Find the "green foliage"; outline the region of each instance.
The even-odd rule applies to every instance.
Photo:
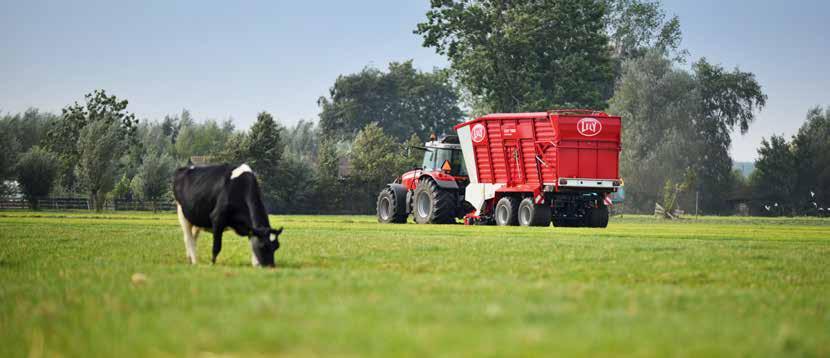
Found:
[[[830,105],[823,110],[820,106],[809,110],[806,121],[792,140],[792,144],[795,149],[794,157],[798,175],[796,190],[794,194],[794,198],[803,211],[815,213],[817,206],[830,211]]]
[[[117,124],[104,121],[96,121],[87,125],[80,131],[78,143],[79,159],[76,171],[79,182],[82,188],[86,190],[93,207],[96,211],[102,211],[106,196],[114,187],[117,176],[117,159],[124,154],[127,146],[123,140],[123,135]]]
[[[26,151],[32,147],[37,145],[41,145],[42,140],[46,135],[47,130],[57,122],[59,118],[53,114],[42,112],[35,108],[31,108],[20,114],[0,116],[0,130],[6,134],[14,137],[19,145],[20,152]]]
[[[130,186],[132,181],[125,172],[119,180],[115,185],[111,193],[113,199],[125,200],[129,200],[133,199],[133,192]]]
[[[830,211],[830,160],[827,153],[830,153],[830,107],[823,112],[819,106],[808,111],[807,119],[798,132],[789,142],[782,136],[772,136],[769,140],[764,139],[758,151],[759,156],[751,180],[754,197],[765,205],[773,205],[777,203],[779,207],[759,212],[773,215],[788,214],[819,214],[819,208]]]
[[[351,198],[363,212],[372,212],[375,207],[375,198],[384,185],[391,182],[406,170],[408,159],[404,148],[392,137],[386,134],[382,128],[375,123],[371,123],[359,132],[354,141],[350,157],[351,171]]]
[[[338,139],[352,139],[356,133],[370,123],[375,122],[387,133],[402,141],[414,132],[424,137],[433,131],[447,131],[462,118],[462,113],[458,106],[459,95],[446,70],[436,70],[430,73],[417,71],[410,60],[402,63],[391,62],[387,73],[373,68],[367,68],[356,74],[339,76],[330,90],[329,97],[320,97],[317,104],[321,107],[320,126],[323,134]]]
[[[276,122],[272,116],[266,112],[259,113],[256,121],[252,126],[246,140],[245,160],[256,173],[258,179],[262,187],[262,191],[268,201],[274,202],[277,198],[286,196],[285,194],[281,195],[280,191],[282,190],[279,185],[280,164],[284,149],[283,136],[284,128]]]
[[[332,211],[343,207],[346,193],[342,188],[343,184],[340,182],[339,165],[341,157],[337,149],[337,142],[330,138],[322,138],[319,145],[317,155],[318,158],[316,176],[316,183],[317,187],[315,191],[317,195],[317,205],[321,210]]]
[[[316,205],[316,192],[317,186],[315,169],[312,164],[307,159],[291,154],[287,154],[281,159],[277,178],[278,196],[272,206],[275,213],[316,213],[319,209]]]
[[[80,142],[83,130],[88,126],[100,122],[112,127],[115,132],[116,140],[123,143],[124,147],[137,145],[137,139],[136,134],[138,121],[132,113],[127,112],[128,100],[120,100],[114,95],[110,96],[103,90],[97,90],[92,93],[85,95],[85,105],[76,103],[63,108],[61,118],[53,122],[46,134],[46,147],[58,155],[61,161],[61,183],[67,191],[74,191],[84,183],[79,183],[76,173],[82,150]]]
[[[149,152],[144,158],[136,176],[132,179],[131,186],[132,191],[140,200],[152,202],[154,204],[162,198],[171,188],[173,171],[175,168],[175,162],[167,153],[161,153]]]
[[[607,0],[606,31],[610,39],[610,46],[615,59],[619,61],[642,57],[650,51],[656,50],[667,56],[672,56],[674,60],[682,60],[687,52],[679,49],[682,37],[678,16],[668,18],[659,1],[623,0]]]
[[[15,134],[11,129],[7,122],[4,120],[0,122],[0,196],[4,195],[5,189],[3,181],[11,179],[14,175],[14,167],[17,161],[17,157],[21,148],[20,144]]]
[[[431,8],[426,15],[426,21],[419,24],[415,32],[424,37],[423,46],[434,48],[440,54],[447,56],[460,81],[470,92],[472,96],[482,99],[490,111],[511,112],[548,109],[555,107],[604,108],[613,86],[613,71],[605,20],[608,12],[606,1],[596,0],[506,1],[500,0],[461,1],[442,0],[431,2]]]
[[[16,179],[20,186],[24,195],[33,209],[38,210],[37,199],[44,197],[49,194],[55,181],[58,170],[58,166],[57,157],[48,151],[37,146],[35,146],[21,155],[15,169],[17,175]]]
[[[242,163],[246,161],[247,157],[247,134],[243,132],[235,132],[230,135],[224,144],[224,148],[213,156],[216,163]]]
[[[626,193],[631,208],[641,212],[647,212],[660,197],[659,190],[668,179],[681,183],[690,171],[695,179],[688,196],[679,200],[688,207],[693,205],[691,194],[699,191],[701,211],[712,213],[725,213],[729,208],[727,201],[738,185],[732,174],[732,162],[728,151],[731,144],[731,132],[736,129],[744,130],[755,119],[755,112],[765,105],[766,97],[752,74],[737,70],[727,71],[702,59],[694,64],[692,73],[675,67],[670,59],[658,51],[653,51],[640,58],[626,61],[615,95],[610,102],[610,112],[624,117],[623,136],[623,153],[621,159],[621,174],[626,180]]]
[[[78,144],[83,130],[86,126],[99,122],[103,122],[116,129],[120,140],[132,139],[135,135],[138,121],[133,114],[126,111],[128,100],[120,100],[114,95],[108,96],[104,90],[97,90],[92,93],[85,95],[85,104],[83,105],[77,103],[63,108],[61,119],[54,124],[47,133],[49,149],[65,158],[76,160],[80,155],[81,149]]]
[[[294,127],[287,129],[285,134],[286,140],[286,153],[298,158],[306,158],[315,159],[317,154],[318,147],[320,139],[320,131],[313,121],[300,120]]]
[[[374,216],[271,216],[271,224],[285,226],[275,270],[251,268],[249,240],[227,231],[218,264],[187,265],[176,214],[113,214],[4,212],[0,219],[0,357],[24,357],[29,355],[99,357],[218,355],[227,356],[345,356],[362,357],[435,356],[602,357],[634,356],[653,357],[738,357],[791,356],[820,357],[826,355],[830,298],[830,219],[705,218],[670,222],[628,215],[602,230],[444,225],[379,225]],[[200,257],[210,257],[210,233],[202,233],[198,248]],[[138,272],[146,279],[130,280]],[[186,340],[174,332],[187,332]]]
[[[759,194],[764,202],[770,204],[777,203],[789,212],[793,210],[792,195],[794,194],[797,175],[795,156],[785,138],[773,135],[769,140],[763,138],[761,146],[758,150],[759,158],[756,162],[755,170],[751,176],[755,191]]]
[[[182,120],[175,142],[176,157],[185,163],[191,156],[206,156],[218,154],[224,150],[226,142],[234,134],[234,127],[229,120],[220,124],[213,120],[208,120],[203,123],[199,124],[190,121]]]

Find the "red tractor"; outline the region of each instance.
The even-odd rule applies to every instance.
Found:
[[[423,166],[406,173],[382,190],[377,201],[378,221],[384,223],[403,223],[411,213],[417,223],[453,223],[462,217],[467,224],[484,224],[538,226],[560,226],[607,227],[611,192],[616,192],[621,183],[618,162],[620,150],[621,119],[602,112],[586,110],[558,110],[549,112],[490,114],[455,126],[457,135],[426,143]]]
[[[463,218],[472,208],[469,204],[465,205],[464,190],[469,181],[462,151],[457,136],[452,135],[425,143],[425,147],[414,147],[424,151],[424,158],[421,166],[402,175],[380,192],[377,203],[377,212],[379,223],[404,223],[411,212],[417,223],[445,224],[455,223],[456,219]]]

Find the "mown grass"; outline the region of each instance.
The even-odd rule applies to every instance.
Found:
[[[830,219],[705,218],[669,223],[646,217],[615,218],[607,230],[587,229],[382,225],[365,216],[276,216],[271,221],[285,228],[276,270],[252,269],[246,239],[227,234],[224,249],[215,267],[209,263],[210,234],[203,234],[199,241],[200,265],[187,265],[180,231],[174,214],[119,214],[0,212],[0,356],[200,356],[204,355],[379,356],[548,356],[552,355],[633,356],[830,356]],[[134,283],[131,278],[136,272],[146,276],[146,281]]]

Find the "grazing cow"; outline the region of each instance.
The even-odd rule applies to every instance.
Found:
[[[252,265],[257,266],[274,266],[274,253],[279,247],[278,238],[283,229],[275,230],[271,228],[267,214],[261,198],[261,192],[254,173],[246,163],[236,168],[226,164],[211,166],[193,166],[176,169],[173,186],[179,219],[184,233],[184,240],[187,254],[192,264],[196,264],[196,240],[201,229],[213,233],[213,243],[212,260],[213,264],[221,250],[223,232],[228,229],[233,229],[239,236],[248,236],[251,244],[252,254]],[[274,241],[270,240],[273,233]]]

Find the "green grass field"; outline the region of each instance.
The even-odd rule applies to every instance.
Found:
[[[271,222],[285,227],[276,270],[251,268],[248,241],[229,233],[217,265],[209,265],[211,237],[204,233],[199,240],[200,265],[187,265],[181,232],[174,214],[120,214],[0,212],[0,357],[37,356],[201,356],[205,355],[374,356],[575,356],[830,356],[830,219],[705,218],[668,223],[647,217],[613,218],[608,229],[379,225],[369,216],[276,216]],[[146,275],[146,281],[132,282],[134,273]]]

